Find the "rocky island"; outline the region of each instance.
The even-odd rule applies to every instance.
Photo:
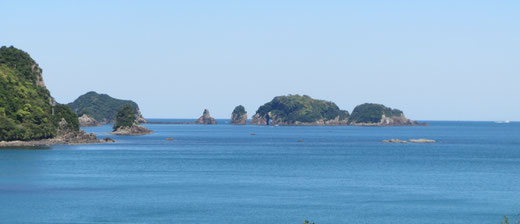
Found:
[[[206,108],[203,112],[203,115],[196,120],[195,123],[196,124],[217,124],[216,120],[212,117],[211,117],[209,112]]]
[[[246,125],[247,123],[247,113],[242,105],[238,105],[240,106],[235,107],[235,109],[233,110],[230,122],[230,124],[235,125]]]
[[[114,123],[117,112],[126,105],[130,105],[136,115],[136,119],[138,123],[146,123],[146,121],[142,115],[137,104],[130,100],[123,100],[114,98],[106,94],[101,94],[91,91],[79,97],[71,103],[67,104],[72,110],[78,114],[78,116],[83,117],[87,115],[88,119],[86,118],[80,119],[80,126],[91,126],[96,123],[103,124]]]
[[[133,135],[133,136],[150,134],[154,131],[149,130],[145,127],[138,124],[137,119],[134,108],[130,105],[126,105],[118,111],[116,115],[116,119],[115,123],[113,127],[113,132],[110,134],[119,135]]]
[[[277,96],[271,101],[261,106],[253,117],[251,123],[255,125],[347,125],[349,114],[346,110],[340,110],[338,106],[335,103],[328,101],[314,99],[306,95],[288,95],[286,96]]]
[[[389,108],[381,104],[365,103],[355,107],[348,121],[349,125],[358,126],[408,126],[427,125],[425,124],[410,120],[406,118],[401,110]]]
[[[45,85],[42,74],[42,70],[36,62],[31,58],[29,54],[12,46],[8,48],[4,46],[0,48],[0,146],[6,147],[21,146],[30,146],[64,144],[79,144],[109,142],[111,141],[100,140],[93,134],[87,134],[79,128],[79,123],[77,115],[66,105],[57,104]]]

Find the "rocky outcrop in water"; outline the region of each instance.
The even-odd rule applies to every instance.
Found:
[[[384,140],[381,142],[388,143],[433,143],[437,142],[435,140],[427,139],[412,139],[408,140],[392,139],[387,139],[389,140]]]
[[[234,125],[246,125],[247,123],[247,113],[242,105],[238,105],[240,106],[235,107],[235,109],[233,110],[231,118],[230,123]]]
[[[349,115],[347,111],[341,109],[334,103],[329,101],[314,99],[306,95],[289,95],[285,96],[278,96],[269,102],[259,107],[250,124],[259,125],[346,125]]]
[[[401,110],[395,109],[390,108],[380,104],[366,103],[357,106],[354,109],[349,119],[349,125],[358,126],[409,126],[428,125],[425,123],[419,123],[406,118],[404,114]]]
[[[144,135],[153,133],[154,132],[150,130],[143,126],[139,125],[134,125],[130,127],[120,127],[116,130],[112,132],[111,133],[111,134],[116,135],[129,135],[133,136]]]
[[[217,124],[216,120],[210,116],[209,110],[205,109],[202,116],[195,121],[195,124]]]
[[[102,126],[99,122],[92,118],[87,115],[88,114],[83,114],[82,116],[78,118],[80,126],[83,127],[93,127]]]

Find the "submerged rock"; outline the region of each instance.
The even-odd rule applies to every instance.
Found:
[[[230,123],[234,125],[246,125],[247,123],[247,113],[242,105],[238,105],[240,106],[235,107],[235,109],[233,110],[231,118]]]
[[[209,110],[205,109],[202,116],[194,122],[196,123],[194,124],[217,124],[216,120],[210,116]]]
[[[427,139],[411,139],[407,142],[416,143],[433,143],[437,142],[435,140]]]
[[[387,139],[389,140],[384,140],[381,142],[388,143],[433,143],[437,142],[435,140],[427,139],[411,139],[407,141],[406,140],[394,139]]]

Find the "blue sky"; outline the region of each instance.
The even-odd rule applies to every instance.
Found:
[[[356,105],[367,102],[380,103],[403,110],[411,119],[446,120],[520,120],[520,1],[472,1],[6,1],[2,3],[0,17],[0,45],[13,45],[30,53],[43,69],[45,81],[53,96],[61,103],[71,102],[78,96],[91,90],[117,97],[136,101],[146,117],[171,118],[194,118],[200,116],[204,108],[208,108],[215,118],[228,118],[235,105],[243,104],[251,117],[259,106],[278,95],[293,94],[306,94],[315,98],[333,101],[341,108],[351,111]]]

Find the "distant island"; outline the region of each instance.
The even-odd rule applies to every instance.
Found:
[[[95,135],[91,134],[87,134],[79,128],[79,123],[77,115],[66,105],[57,104],[45,86],[42,75],[42,70],[36,62],[31,58],[29,54],[12,46],[8,47],[2,46],[0,50],[0,139],[0,146],[23,146],[38,145],[61,144],[76,144],[105,142],[107,141],[97,139]]]
[[[121,109],[126,105],[130,105],[136,115],[137,122],[142,123],[146,123],[146,121],[143,117],[139,109],[138,105],[134,102],[130,100],[123,100],[114,98],[106,94],[101,94],[91,91],[85,94],[80,96],[75,100],[71,103],[67,104],[81,119],[81,126],[96,126],[96,124],[103,124],[114,123],[117,112]]]
[[[410,120],[406,118],[401,110],[389,108],[381,104],[365,103],[355,107],[349,119],[349,125],[360,126],[406,126],[425,125],[425,124]]]
[[[341,110],[335,103],[328,101],[314,99],[306,95],[289,95],[285,96],[277,96],[271,101],[259,107],[252,119],[251,124],[258,125],[347,125],[349,114],[346,110]]]
[[[44,84],[41,67],[25,52],[16,48],[2,46],[0,50],[0,134],[1,146],[44,144],[74,144],[108,142],[112,140],[98,140],[94,134],[86,134],[79,126],[97,126],[101,124],[114,123],[114,134],[127,134],[134,135],[147,134],[152,132],[138,124],[146,122],[141,113],[137,104],[130,100],[115,99],[106,94],[101,94],[91,91],[77,98],[74,102],[64,105],[56,103]],[[250,123],[254,125],[342,125],[365,126],[404,126],[427,125],[407,119],[401,110],[389,108],[381,104],[367,103],[356,106],[350,115],[348,111],[339,108],[334,102],[314,99],[306,95],[288,95],[276,97],[258,108]],[[242,105],[235,107],[231,115],[231,124],[247,125],[247,113]],[[203,115],[193,123],[198,124],[217,124],[216,120],[210,116],[209,110],[204,110]]]
[[[289,95],[285,96],[277,96],[271,101],[259,107],[255,115],[252,117],[251,124],[256,125],[342,125],[365,126],[406,126],[427,125],[424,123],[420,123],[407,119],[402,111],[397,109],[393,109],[380,104],[367,103],[356,106],[351,115],[345,110],[341,110],[335,103],[328,101],[314,99],[306,95]]]

